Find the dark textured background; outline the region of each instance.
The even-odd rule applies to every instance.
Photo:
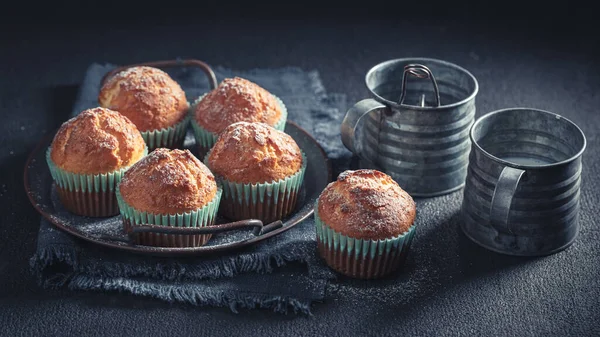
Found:
[[[502,3],[473,6],[465,3],[428,3],[387,6],[373,3],[371,7],[328,9],[300,2],[293,9],[241,7],[228,2],[209,3],[208,8],[171,7],[158,11],[147,6],[124,12],[123,4],[83,2],[75,9],[52,2],[31,12],[28,8],[5,8],[1,22],[0,73],[0,218],[0,336],[133,335],[250,335],[443,335],[560,336],[600,335],[600,232],[597,227],[599,172],[599,141],[600,70],[594,26],[586,8],[570,1],[555,8]],[[545,109],[561,114],[579,124],[588,138],[588,149],[584,156],[581,235],[572,247],[556,255],[534,259],[504,257],[476,247],[460,233],[456,211],[460,203],[460,193],[422,202],[427,219],[423,219],[406,272],[381,281],[369,282],[342,279],[329,288],[326,302],[313,305],[314,318],[283,316],[260,310],[231,314],[229,310],[175,305],[115,293],[105,294],[40,290],[28,270],[28,260],[34,251],[39,217],[29,203],[22,188],[22,169],[27,155],[42,135],[59,126],[67,117],[84,72],[91,62],[123,64],[159,59],[198,58],[215,65],[239,69],[291,66],[319,70],[327,91],[347,93],[350,103],[365,97],[364,74],[371,66],[383,60],[408,56],[424,56],[444,59],[469,69],[479,80],[478,115],[501,108],[523,106]],[[425,10],[410,14],[416,4]]]

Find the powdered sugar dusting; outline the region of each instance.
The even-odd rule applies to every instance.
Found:
[[[266,139],[264,134],[260,133],[256,133],[255,132],[254,139],[259,145],[264,146],[266,145]]]
[[[412,198],[404,191],[390,177],[383,173],[375,170],[343,171],[338,177],[337,181],[330,183],[321,194],[319,201],[319,214],[323,221],[338,231],[348,236],[369,239],[381,239],[394,237],[407,231],[414,221],[416,213],[415,204]]]
[[[169,214],[186,212],[197,209],[205,205],[213,199],[216,193],[217,187],[214,176],[203,163],[198,160],[189,150],[158,148],[132,166],[125,174],[120,184],[120,190],[125,201],[133,207],[141,211],[146,211],[154,213]]]
[[[145,146],[142,136],[133,124],[127,118],[115,111],[103,108],[92,108],[84,111],[61,126],[52,143],[52,160],[60,167],[71,172],[90,174],[94,174],[110,172],[130,165],[141,157]]]
[[[138,66],[136,67],[130,67],[115,74],[106,82],[106,86],[110,86],[116,83],[120,86],[131,90],[132,89],[137,90],[146,88],[154,83],[165,84],[165,78],[171,78],[167,73],[160,69],[146,66]],[[123,79],[137,79],[137,81],[128,81]]]
[[[298,171],[302,165],[302,155],[300,149],[294,140],[287,134],[263,123],[238,122],[228,126],[220,135],[212,150],[208,161],[211,169],[214,173],[229,180],[242,183],[259,183],[276,181],[292,175]]]
[[[217,88],[207,94],[197,105],[195,109],[195,114],[197,122],[207,130],[214,133],[219,133],[230,124],[241,121],[252,122],[259,122],[271,125],[275,125],[280,118],[283,109],[272,94],[263,88],[252,82],[239,77],[226,78],[221,82]]]
[[[181,120],[187,112],[189,107],[185,93],[179,84],[175,81],[165,72],[157,68],[143,66],[127,68],[113,76],[102,86],[98,95],[98,100],[101,105],[118,111],[129,118],[137,126],[140,131],[145,131],[161,129],[172,126]]]

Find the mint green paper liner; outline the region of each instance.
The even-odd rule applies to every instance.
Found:
[[[318,212],[318,198],[314,207],[314,213],[316,234],[318,243],[322,245],[323,251],[319,251],[329,266],[338,271],[349,276],[367,279],[381,277],[395,270],[402,262],[410,246],[415,233],[415,228],[414,224],[404,233],[394,238],[378,240],[362,239],[352,238],[335,231],[320,218]]]
[[[130,166],[119,169],[119,170],[102,174],[78,174],[66,171],[55,165],[51,159],[51,147],[49,147],[46,152],[46,160],[52,177],[56,184],[63,189],[74,192],[113,192],[121,179],[123,174]],[[143,153],[143,157],[147,155],[148,151],[148,147],[146,146]]]
[[[117,185],[116,194],[117,200],[120,212],[123,218],[130,221],[134,225],[154,225],[178,227],[204,227],[214,223],[221,198],[222,190],[219,186],[215,197],[207,204],[200,209],[184,213],[170,214],[156,214],[148,212],[142,212],[127,204],[122,197],[119,187]]]
[[[290,213],[295,207],[297,201],[297,197],[303,182],[307,164],[306,156],[302,151],[302,165],[298,172],[290,176],[280,180],[268,183],[246,184],[233,182],[215,174],[215,177],[223,189],[223,200],[221,204],[221,214],[231,219],[238,220],[252,218],[263,220],[263,222],[270,222],[281,219]],[[208,161],[211,150],[204,158],[205,165],[210,168]]]
[[[205,94],[197,98],[193,103],[190,110],[190,115],[191,123],[193,131],[197,146],[201,147],[206,151],[210,150],[216,142],[218,135],[207,130],[198,124],[194,116],[195,106],[207,95]],[[282,112],[280,118],[277,123],[273,127],[278,130],[284,131],[287,119],[288,114],[287,109],[285,105],[282,100],[277,97],[278,96],[272,95],[280,105],[282,109]]]
[[[150,151],[151,151],[157,148],[165,148],[174,149],[182,147],[190,120],[190,116],[188,112],[183,119],[175,125],[161,129],[141,132],[141,134]]]

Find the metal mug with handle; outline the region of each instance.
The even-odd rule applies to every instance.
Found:
[[[582,155],[586,146],[585,136],[579,127],[562,116],[542,110],[525,108],[515,108],[496,111],[483,116],[476,121],[471,130],[472,148],[462,207],[461,229],[470,239],[484,247],[497,252],[511,255],[528,256],[548,255],[560,251],[573,243],[577,235],[582,164]]]
[[[445,61],[427,58],[404,58],[383,62],[370,69],[365,77],[366,85],[373,98],[361,100],[348,110],[341,126],[342,141],[347,148],[360,158],[362,168],[378,169],[388,174],[413,196],[435,196],[452,192],[464,186],[470,148],[469,130],[474,121],[475,113],[475,97],[478,91],[478,83],[474,76],[466,70],[454,64]]]

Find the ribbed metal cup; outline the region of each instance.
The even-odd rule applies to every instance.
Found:
[[[472,148],[462,207],[462,230],[473,241],[484,247],[497,252],[511,255],[528,256],[548,255],[562,250],[572,244],[578,233],[578,222],[582,161],[582,155],[586,146],[586,140],[582,130],[572,122],[556,114],[538,109],[516,108],[496,111],[483,116],[475,122],[471,130]]]
[[[387,61],[374,66],[366,75],[366,85],[373,97],[358,102],[347,112],[341,127],[342,139],[345,146],[360,158],[360,168],[372,168],[385,172],[398,182],[412,196],[435,196],[452,192],[464,186],[470,148],[469,130],[474,121],[475,113],[475,97],[478,91],[478,84],[474,76],[466,70],[454,64],[440,60],[424,58],[408,58]],[[409,81],[406,74],[412,74],[419,79]]]

